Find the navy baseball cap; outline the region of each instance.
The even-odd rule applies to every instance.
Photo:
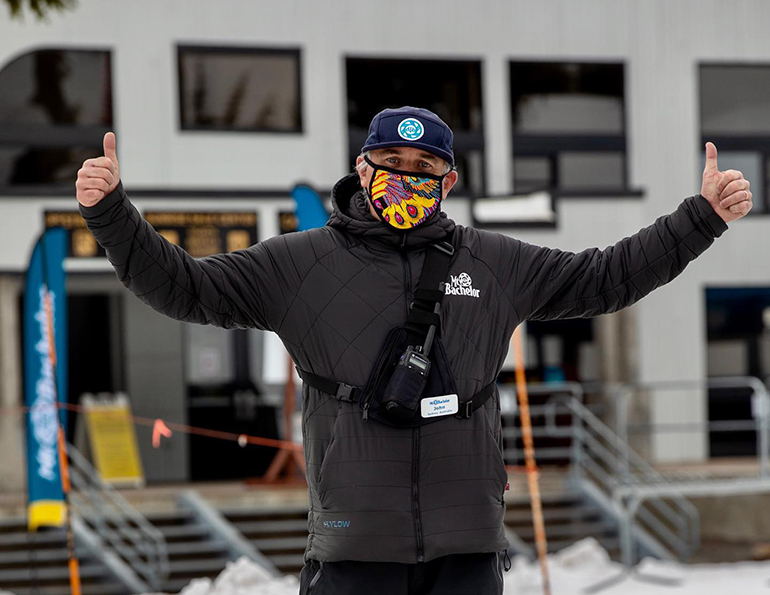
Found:
[[[453,142],[453,133],[447,124],[431,111],[420,108],[406,106],[394,109],[388,108],[378,113],[370,123],[367,140],[361,150],[362,152],[391,147],[413,147],[422,149],[443,159],[454,167]]]

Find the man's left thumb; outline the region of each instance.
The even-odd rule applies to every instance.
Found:
[[[707,142],[705,147],[706,149],[706,161],[704,171],[704,173],[709,172],[718,172],[717,159],[717,150],[715,145],[711,142]]]

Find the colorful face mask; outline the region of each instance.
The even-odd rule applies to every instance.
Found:
[[[365,157],[366,162],[374,169],[369,188],[369,196],[374,209],[382,221],[399,230],[409,230],[422,224],[435,212],[439,209],[442,196],[442,183],[445,175],[437,176],[423,173],[403,172],[375,164]]]

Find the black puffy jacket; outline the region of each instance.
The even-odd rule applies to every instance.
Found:
[[[80,209],[91,231],[105,250],[121,281],[144,302],[174,319],[229,328],[259,328],[277,332],[300,369],[356,386],[364,385],[389,329],[404,324],[412,292],[419,279],[428,243],[444,238],[451,229],[454,252],[443,306],[441,335],[463,400],[494,380],[501,369],[513,330],[524,320],[596,316],[628,306],[675,277],[727,227],[702,196],[688,197],[676,211],[614,246],[573,253],[531,245],[507,236],[456,225],[442,213],[404,235],[371,218],[355,174],[341,179],[333,189],[334,211],[325,228],[274,237],[239,252],[195,259],[157,234],[130,203],[121,186],[97,205]],[[328,561],[351,560],[414,563],[450,554],[500,551],[507,546],[503,528],[504,494],[507,476],[503,461],[498,394],[466,420],[448,416],[440,421],[411,430],[362,421],[359,406],[303,386],[303,438],[310,502],[307,558]]]

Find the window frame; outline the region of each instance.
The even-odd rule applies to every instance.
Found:
[[[486,124],[483,99],[484,87],[484,57],[442,56],[429,55],[417,56],[412,55],[404,56],[388,54],[369,54],[354,53],[343,55],[344,98],[347,105],[349,99],[348,76],[349,60],[390,61],[421,63],[426,61],[463,64],[471,63],[477,65],[479,69],[479,92],[481,115],[481,121],[480,130],[476,132],[453,129],[453,148],[456,158],[459,152],[481,151],[483,163],[486,158]],[[348,144],[345,171],[349,171],[352,164],[348,162],[351,156],[354,160],[359,153],[354,153],[353,147],[362,147],[368,136],[368,128],[351,127],[348,108],[346,106],[344,113]],[[484,196],[488,188],[486,167],[482,167],[479,195]],[[463,190],[457,189],[452,191],[459,196],[472,196],[473,191],[469,188]]]
[[[275,46],[237,46],[211,45],[188,43],[177,43],[175,47],[176,53],[177,75],[177,115],[178,131],[182,133],[193,132],[274,134],[283,135],[305,135],[304,108],[304,97],[302,85],[303,74],[302,65],[302,48],[298,46],[279,47]],[[184,92],[183,56],[184,52],[203,52],[211,54],[238,55],[247,54],[295,57],[298,113],[298,125],[296,129],[288,130],[265,128],[213,126],[188,126],[184,124]]]
[[[66,47],[45,45],[26,48],[0,65],[0,74],[8,66],[25,57],[39,52],[50,51],[77,53],[105,53],[109,67],[108,78],[112,124],[108,126],[97,124],[87,124],[83,125],[71,124],[33,123],[5,123],[0,126],[0,146],[21,146],[33,149],[54,149],[93,146],[102,146],[104,135],[110,131],[115,131],[116,97],[114,90],[114,54],[112,48],[105,46],[80,46]],[[49,183],[14,185],[0,185],[3,194],[27,194],[32,188],[45,194],[47,189],[55,192],[70,186],[66,183]]]
[[[770,62],[750,61],[737,62],[700,60],[696,64],[696,81],[697,89],[696,94],[698,118],[698,129],[700,141],[698,156],[703,153],[706,142],[713,142],[719,151],[758,153],[762,156],[761,172],[763,176],[763,188],[764,196],[761,196],[763,211],[752,209],[747,216],[755,217],[770,216],[770,173],[770,133],[763,136],[759,135],[731,134],[707,135],[703,130],[701,87],[701,79],[703,68],[713,67],[724,68],[767,68],[770,73]]]
[[[550,186],[535,189],[526,192],[547,191],[564,198],[591,197],[595,195],[601,197],[617,196],[624,197],[643,197],[643,191],[630,188],[629,177],[628,133],[629,127],[629,96],[628,91],[627,60],[555,60],[550,57],[542,58],[517,56],[508,58],[508,89],[510,94],[510,113],[512,150],[511,157],[512,161],[511,176],[516,193],[515,161],[516,157],[538,157],[547,159],[550,164],[553,182]],[[516,64],[569,65],[596,65],[621,66],[623,81],[622,112],[623,134],[571,134],[567,133],[521,134],[515,131],[515,106],[513,100],[513,69]],[[607,187],[563,188],[559,186],[558,156],[563,152],[579,152],[595,154],[608,153],[623,153],[622,181],[621,186],[614,188]]]

